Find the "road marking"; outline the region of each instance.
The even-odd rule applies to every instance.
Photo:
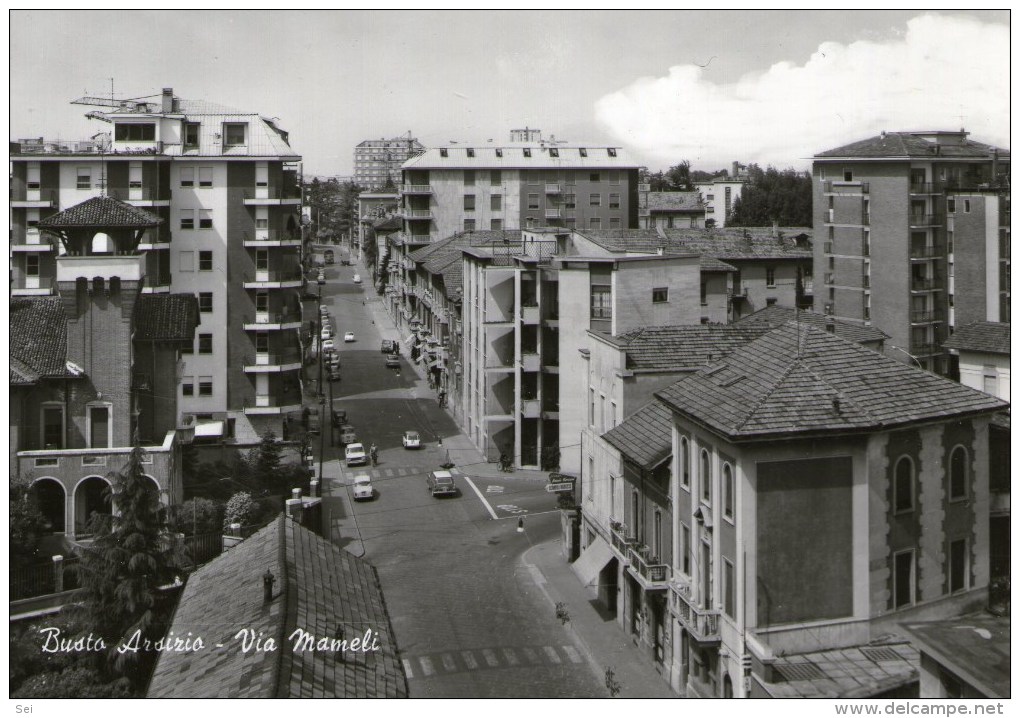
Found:
[[[419,661],[422,667],[423,672],[425,676],[430,676],[435,672],[433,665],[431,661],[428,657],[420,657]]]
[[[496,509],[497,508],[501,510],[514,515],[519,514],[528,513],[528,510],[519,507],[515,505],[497,505]]]
[[[559,656],[556,652],[554,648],[550,646],[543,647],[543,649],[550,661],[556,664],[560,664],[561,660]]]
[[[483,649],[482,652],[483,656],[490,667],[497,667],[499,664],[498,660],[494,651],[490,649]]]
[[[473,655],[470,651],[462,651],[461,653],[462,657],[466,664],[469,670],[475,670],[478,666],[477,662]]]
[[[537,655],[533,649],[524,646],[523,650],[526,660],[531,663],[535,663],[539,660]]]
[[[519,665],[519,660],[513,650],[514,649],[507,647],[509,648],[503,648],[502,651],[508,663],[512,666]]]
[[[553,513],[562,513],[559,509],[532,513],[525,509],[521,510],[529,515],[529,517],[533,517]],[[518,517],[515,514],[510,516],[503,516],[498,518],[498,520],[511,520]]]
[[[441,654],[441,660],[445,669],[449,672],[454,672],[458,670],[456,663],[453,657],[449,654]]]
[[[582,659],[578,652],[573,646],[566,645],[561,647],[563,651],[567,654],[568,658],[574,663],[581,663]]]
[[[498,519],[498,516],[492,507],[481,492],[468,476],[464,475],[463,477],[477,495],[489,513],[492,519]]]
[[[406,658],[402,661],[407,678],[410,679],[414,677],[411,664]]]
[[[504,493],[504,487],[496,485],[490,485],[486,487],[486,493]]]

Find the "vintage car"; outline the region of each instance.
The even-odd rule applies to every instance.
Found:
[[[368,456],[363,444],[357,442],[348,444],[345,448],[345,463],[347,467],[367,464],[368,460]]]
[[[458,492],[452,474],[446,470],[438,470],[429,473],[427,476],[427,490],[432,497],[447,495],[456,495]]]
[[[354,477],[352,488],[352,492],[354,501],[369,500],[374,499],[374,491],[371,482],[370,476],[366,474],[359,474]]]

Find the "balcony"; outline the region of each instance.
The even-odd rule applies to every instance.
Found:
[[[638,577],[644,588],[649,589],[667,589],[671,571],[667,564],[653,563],[632,545],[630,551],[631,567]]]
[[[638,207],[638,214],[639,218],[645,218],[650,217],[651,211],[647,208],[642,208]]]
[[[538,305],[527,305],[521,306],[519,314],[523,324],[533,325],[539,323],[540,319],[540,313]]]
[[[823,248],[825,254],[829,255],[834,254],[846,256],[861,256],[865,257],[870,256],[870,244],[863,242],[857,243],[840,243],[840,247],[837,248],[833,242],[825,242]]]
[[[732,299],[747,299],[748,293],[747,283],[739,283],[741,284],[729,288],[729,292]]]
[[[628,531],[627,527],[623,524],[611,520],[610,525],[610,531],[611,545],[614,550],[622,561],[626,563],[630,561],[631,553],[630,548],[638,543],[635,538],[627,535]]]
[[[169,207],[171,202],[170,196],[160,197],[153,188],[145,187],[130,187],[126,189],[120,188],[109,190],[109,196],[136,207]]]
[[[299,398],[295,397],[292,403],[285,403],[281,402],[275,397],[271,395],[257,395],[252,399],[246,399],[243,408],[245,415],[276,415],[302,411],[302,407]]]
[[[522,352],[520,362],[521,370],[527,372],[535,372],[540,371],[541,367],[540,355],[536,352]]]
[[[433,218],[433,214],[431,209],[403,209],[400,213],[403,218],[410,220],[429,220]]]
[[[908,223],[911,228],[921,228],[941,226],[944,222],[944,217],[940,214],[917,214],[911,213],[908,217]]]
[[[917,342],[910,342],[910,353],[916,356],[928,356],[942,353],[941,347],[935,343],[927,341]]]
[[[940,280],[935,278],[912,278],[910,287],[910,291],[940,291],[942,288],[942,284]]]
[[[402,187],[402,194],[414,194],[423,195],[432,194],[433,191],[431,185],[405,184]]]
[[[24,191],[24,196],[10,199],[10,208],[51,208],[57,206],[57,191],[52,189],[29,189]]]
[[[302,321],[300,314],[293,312],[284,313],[280,312],[257,312],[254,317],[250,316],[245,317],[243,325],[246,331],[268,331],[300,329]]]
[[[870,194],[870,186],[868,182],[852,181],[840,181],[830,180],[824,182],[823,189],[823,193],[828,194]]]
[[[670,605],[683,625],[691,635],[696,642],[703,644],[719,643],[721,639],[719,629],[719,610],[700,608],[691,598],[689,588],[684,584],[674,582],[669,584],[670,594]]]
[[[246,232],[243,233],[243,243],[245,247],[254,248],[281,247],[298,247],[302,246],[302,240],[300,235],[295,235],[289,232],[285,232],[280,230],[256,229],[253,234]]]
[[[49,235],[43,235],[37,230],[34,231],[26,230],[24,237],[20,240],[16,237],[13,241],[11,247],[11,252],[50,252],[55,250],[55,240]]]
[[[935,310],[920,310],[911,312],[911,323],[918,324],[923,324],[927,323],[940,322],[944,321],[942,310]]]
[[[560,194],[562,190],[561,191],[561,186],[557,183],[545,183],[545,194]]]
[[[827,209],[824,219],[824,224],[829,225],[864,226],[870,225],[870,212],[861,212],[860,216],[856,218],[855,217],[845,218],[841,221],[836,221],[835,209]]]
[[[409,244],[427,244],[432,242],[432,234],[416,234],[412,233],[410,234],[403,234],[404,241]]]
[[[521,404],[521,414],[522,418],[531,419],[536,419],[541,417],[541,407],[539,399],[522,399]]]
[[[43,296],[52,294],[55,287],[55,280],[51,277],[27,277],[23,276],[11,281],[11,292],[12,296]]]
[[[268,206],[301,205],[300,189],[296,187],[284,189],[277,187],[265,187],[245,191],[243,201],[245,206]]]
[[[934,244],[926,246],[912,246],[910,250],[910,259],[922,259],[941,258],[945,256],[945,245],[941,244]]]
[[[909,188],[909,193],[915,195],[923,195],[940,194],[944,191],[941,183],[918,182],[911,182]]]
[[[246,273],[243,280],[245,289],[265,289],[300,288],[304,283],[304,277],[299,267],[294,269],[274,271],[270,270],[256,270],[254,276]]]
[[[275,353],[261,352],[244,358],[244,373],[277,373],[287,371],[299,370],[303,364],[300,353],[296,351]]]
[[[546,219],[557,219],[561,217],[561,210],[558,208],[546,208],[544,215]]]

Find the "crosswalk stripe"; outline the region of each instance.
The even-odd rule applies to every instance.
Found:
[[[531,663],[535,663],[539,660],[536,652],[532,649],[526,647],[522,649],[524,653],[526,660]]]
[[[514,649],[507,647],[509,648],[503,648],[502,651],[508,663],[512,666],[519,665],[519,660],[513,650]]]
[[[404,667],[405,673],[407,678],[410,679],[414,677],[411,664],[408,659],[403,659],[402,663]]]
[[[498,660],[494,651],[490,649],[483,649],[482,652],[487,664],[491,667],[495,667],[499,665]]]
[[[462,651],[461,655],[469,670],[475,670],[478,666],[477,662],[473,655],[470,651]]]
[[[568,657],[573,663],[581,663],[582,659],[578,652],[573,646],[566,645],[561,647]]]
[[[435,671],[433,665],[431,661],[428,657],[420,657],[419,661],[422,667],[423,672],[425,676],[431,676]]]
[[[556,664],[560,664],[561,660],[559,656],[556,652],[554,648],[550,646],[545,646],[543,649],[550,661]]]
[[[441,660],[445,669],[450,672],[457,671],[457,666],[455,661],[452,655],[448,654],[441,654]]]

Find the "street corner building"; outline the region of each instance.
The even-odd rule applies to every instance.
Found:
[[[174,637],[202,639],[203,649],[190,652],[165,652],[159,658],[146,695],[153,698],[357,698],[408,697],[408,688],[375,567],[332,544],[286,515],[279,518],[190,575],[169,629]],[[300,640],[307,635],[328,645],[337,640],[348,641],[349,650],[312,649]],[[371,636],[365,646],[351,645],[352,639],[361,639]]]

